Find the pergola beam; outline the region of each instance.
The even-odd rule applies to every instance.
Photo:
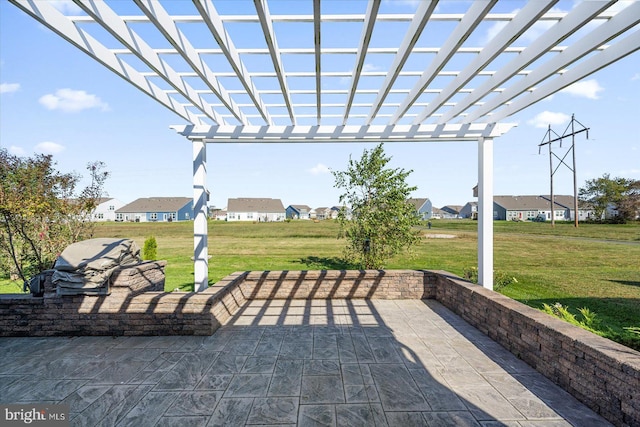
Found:
[[[67,41],[120,77],[124,79],[149,96],[184,119],[192,123],[200,123],[199,118],[156,85],[146,79],[139,71],[122,61],[109,49],[85,31],[79,28],[70,20],[49,3],[42,1],[37,2],[26,0],[11,0],[11,2],[43,25],[50,29]]]
[[[222,85],[214,75],[210,69],[201,59],[186,36],[181,32],[171,17],[162,6],[158,0],[133,0],[136,4],[145,14],[202,80],[217,97],[222,101],[225,106],[233,115],[237,120],[244,124],[248,124],[248,122],[233,100]]]
[[[513,76],[518,75],[522,70],[561,42],[580,29],[617,0],[606,2],[581,2],[565,17],[552,26],[549,30],[535,40],[529,46],[506,65],[500,69],[487,80],[441,117],[439,123],[448,122],[472,106],[484,96]]]
[[[506,26],[501,30],[461,73],[433,100],[429,104],[414,120],[414,124],[421,123],[440,108],[446,101],[456,94],[459,89],[472,79],[503,51],[506,46],[516,39],[535,23],[540,16],[541,16],[555,4],[557,0],[552,1],[530,1],[520,10],[514,19],[508,22]]]
[[[158,53],[147,44],[145,40],[127,26],[125,21],[116,14],[106,3],[87,0],[73,0],[77,5],[97,22],[127,48],[127,52],[133,54],[153,70],[154,74],[161,77],[204,114],[216,123],[222,123],[223,120],[210,104],[204,103],[198,93],[189,85],[181,77],[171,66],[161,59]],[[140,73],[145,76],[148,74]]]
[[[269,114],[257,92],[257,90],[230,36],[225,29],[222,21],[213,3],[209,0],[192,0],[197,9],[203,18],[204,22],[220,47],[239,80],[243,86],[264,120],[267,124],[271,124],[271,120]]]
[[[463,122],[473,122],[490,113],[514,98],[533,88],[539,83],[570,65],[612,39],[640,23],[640,2],[634,2],[625,9],[623,13],[618,13],[586,35],[538,67],[525,77],[505,89],[501,94],[490,99],[481,107],[471,111]],[[596,61],[590,63],[596,67],[591,72],[601,68]],[[490,117],[488,121],[494,121]]]
[[[254,0],[257,13],[263,32],[270,56],[272,60],[282,95],[284,99],[289,116],[292,124],[296,126],[296,119],[291,99],[291,93],[289,89],[281,57],[281,51],[278,47],[276,36],[273,27],[273,22],[269,11],[268,6],[264,0]]]
[[[399,108],[395,112],[390,121],[393,124],[397,123],[399,119],[403,117],[411,106],[415,103],[420,96],[441,71],[454,54],[459,51],[460,47],[488,13],[498,0],[491,1],[478,1],[473,3],[470,8],[437,53],[427,69],[425,69],[420,78],[411,90]]]
[[[322,98],[321,93],[322,95],[321,58],[321,13],[320,0],[313,0],[313,5],[314,17],[313,21],[314,29],[314,48],[315,70],[316,75],[315,78],[317,111],[317,122],[318,126],[321,122],[322,112],[322,103],[321,105]]]
[[[437,125],[433,124],[413,125],[326,126],[213,126],[175,125],[170,127],[189,139],[203,140],[209,143],[286,143],[351,142],[412,142],[441,141],[445,140],[454,141],[476,141],[480,138],[495,138],[501,136],[516,125],[512,123],[492,123],[488,124],[471,124],[463,125],[457,124]]]
[[[418,8],[402,42],[399,47],[393,62],[379,91],[377,97],[370,110],[366,123],[371,124],[381,107],[384,101],[402,69],[429,20],[433,12],[437,5],[438,0],[425,0],[418,3]]]
[[[491,119],[499,120],[514,114],[519,111],[576,82],[636,51],[640,50],[640,29],[636,32],[617,42],[608,48],[583,61],[583,62],[528,94],[521,97],[498,112],[494,115],[490,116]]]
[[[348,97],[343,118],[343,125],[346,125],[356,92],[360,76],[364,67],[364,63],[368,49],[380,4],[380,0],[369,0],[359,44],[356,54],[356,64],[354,70]]]

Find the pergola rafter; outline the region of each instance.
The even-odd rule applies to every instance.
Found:
[[[379,91],[378,95],[371,108],[371,110],[367,118],[367,124],[371,124],[373,119],[379,111],[383,102],[396,80],[424,29],[437,5],[437,0],[429,1],[420,2],[418,8],[410,25],[399,47],[392,64],[386,74],[386,78]]]
[[[492,228],[492,141],[514,125],[498,122],[640,49],[640,1],[595,0],[576,3],[563,0],[518,1],[484,0],[469,2],[420,1],[409,14],[404,3],[375,0],[348,2],[257,0],[248,3],[213,0],[172,1],[162,0],[73,0],[81,12],[55,8],[58,3],[44,0],[8,0],[188,123],[172,127],[193,142],[194,204],[194,247],[196,291],[206,288],[208,276],[206,209],[206,147],[208,143],[270,143],[478,141],[479,223],[479,282],[491,289],[493,281]]]
[[[414,119],[414,124],[420,123],[437,111],[446,101],[454,96],[456,92],[477,75],[478,70],[483,70],[490,62],[496,58],[511,41],[518,38],[539,19],[538,18],[551,8],[558,1],[530,1],[501,31],[501,37],[494,37],[489,43],[455,79]]]

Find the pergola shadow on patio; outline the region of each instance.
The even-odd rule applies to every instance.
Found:
[[[211,336],[27,338],[3,338],[0,353],[0,401],[20,403],[69,403],[72,425],[192,426],[289,425],[407,426],[411,425],[520,426],[610,425],[598,415],[435,300],[335,300],[250,300]]]

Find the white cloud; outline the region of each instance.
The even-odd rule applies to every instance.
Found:
[[[494,38],[495,38],[498,33],[506,26],[508,22],[506,21],[497,21],[490,27],[488,29],[486,34],[481,42],[484,46],[485,45],[489,42]]]
[[[82,90],[74,90],[66,88],[57,90],[55,94],[49,94],[42,96],[38,101],[49,110],[61,110],[64,112],[77,112],[85,109],[98,108],[105,112],[109,109],[108,104],[104,103],[100,98],[95,95],[86,92]]]
[[[10,153],[16,156],[23,156],[26,154],[25,150],[21,147],[11,145],[8,150],[9,152]]]
[[[44,154],[56,154],[62,152],[65,148],[65,147],[57,143],[49,141],[45,141],[40,143],[36,145],[35,149],[40,152]]]
[[[0,86],[0,93],[10,93],[18,91],[20,88],[20,84],[18,83],[1,83]]]
[[[311,174],[316,175],[330,173],[330,169],[325,165],[321,163],[319,163],[315,166],[308,170]]]
[[[371,72],[376,71],[381,69],[381,67],[375,65],[370,63],[364,63],[362,71],[365,72]]]
[[[522,40],[530,42],[534,41],[555,24],[555,21],[538,21],[522,34]],[[490,27],[489,27],[485,36],[482,41],[482,44],[486,44],[494,38],[499,32],[503,30],[508,23],[508,21],[497,21]],[[556,7],[549,9],[549,13],[566,13],[566,11]],[[510,12],[513,14],[518,14],[520,10],[519,8]]]
[[[64,14],[71,15],[80,15],[84,14],[81,8],[74,3],[70,0],[50,0],[51,5],[57,9]]]
[[[591,80],[580,81],[573,84],[560,91],[574,96],[583,97],[590,99],[599,99],[599,92],[604,90],[595,79],[589,79]]]
[[[631,79],[633,81],[640,80],[640,73],[637,73],[633,75]]]
[[[560,125],[565,123],[569,121],[571,117],[568,114],[545,111],[538,114],[532,119],[526,122],[529,124],[537,128],[546,128],[550,125]]]

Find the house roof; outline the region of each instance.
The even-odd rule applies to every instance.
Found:
[[[430,199],[426,198],[409,198],[407,201],[413,205],[417,209],[415,210],[420,210],[424,204]]]
[[[298,211],[299,212],[304,210],[308,212],[310,212],[312,209],[307,205],[290,205],[288,206]]]
[[[248,212],[271,213],[278,213],[285,212],[285,209],[280,199],[264,198],[228,198],[227,212]]]
[[[574,197],[570,195],[554,195],[554,199],[555,203],[569,209],[574,209]],[[578,208],[588,210],[593,209],[593,205],[585,201],[578,199]],[[541,197],[545,198],[548,202],[550,199],[550,195],[542,195]]]
[[[508,210],[544,210],[549,209],[550,205],[549,198],[545,198],[544,196],[526,195],[525,196],[520,195],[516,196],[494,196],[494,203]],[[560,208],[567,208],[573,205],[573,196],[553,196],[556,199],[555,204]],[[571,199],[571,203],[565,206],[557,202],[559,197],[562,197],[564,201],[567,197]]]
[[[117,213],[128,213],[151,212],[171,212],[178,211],[186,205],[192,203],[193,199],[184,197],[153,197],[149,198],[140,198],[116,210]]]
[[[447,205],[441,208],[441,210],[445,212],[448,212],[454,214],[460,214],[458,213],[462,210],[463,206],[459,205]]]
[[[96,200],[96,204],[98,205],[109,201],[110,200],[114,199],[110,197],[101,197]]]

